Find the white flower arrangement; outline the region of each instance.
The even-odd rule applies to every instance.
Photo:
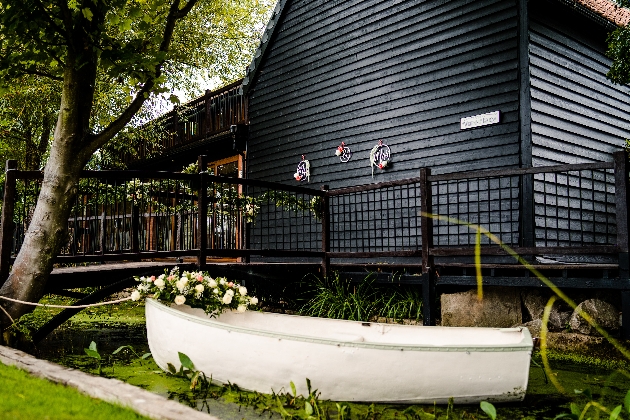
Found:
[[[228,309],[244,312],[251,307],[258,305],[258,299],[247,295],[247,288],[224,278],[213,279],[207,272],[191,272],[185,271],[180,274],[179,267],[173,269],[159,276],[141,277],[135,277],[136,281],[141,282],[131,294],[132,300],[137,301],[148,296],[165,303],[173,303],[180,306],[185,303],[194,308],[201,308],[207,313],[215,316]]]

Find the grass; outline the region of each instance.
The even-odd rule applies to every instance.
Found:
[[[0,414],[0,419],[30,420],[35,419],[51,419],[60,420],[69,419],[78,420],[83,419],[90,420],[147,419],[140,415],[129,409],[89,397],[80,393],[74,389],[31,376],[27,373],[14,367],[5,365],[0,363]]]
[[[332,278],[323,280],[313,276],[306,286],[310,291],[311,297],[299,312],[303,315],[359,321],[373,321],[381,317],[400,322],[404,320],[412,320],[418,322],[422,321],[422,305],[420,291],[416,288],[412,289],[401,286],[387,285],[378,286],[374,284],[374,279],[370,274],[358,284],[342,278],[336,273]]]

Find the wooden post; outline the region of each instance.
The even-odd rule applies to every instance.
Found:
[[[329,199],[328,191],[330,186],[324,185],[320,188],[324,192],[322,204],[322,250],[323,254],[322,259],[322,278],[326,279],[328,277],[330,270],[330,259],[328,255],[330,251],[330,222]]]
[[[529,21],[527,0],[518,0],[518,34],[519,77],[520,149],[521,168],[532,168],[532,140],[531,117],[531,91],[529,55]],[[521,175],[519,195],[519,246],[524,247],[534,247],[535,239],[534,194],[534,174],[529,174]],[[533,256],[523,256],[528,260],[533,260]]]
[[[179,117],[178,112],[179,108],[176,104],[172,112],[174,134],[173,145],[177,145],[181,143],[180,129],[179,122]]]
[[[208,211],[207,198],[207,156],[202,155],[198,157],[198,170],[200,179],[199,183],[198,200],[198,219],[197,242],[199,249],[197,265],[200,271],[206,267],[208,229],[207,216]]]
[[[430,175],[430,168],[421,168],[420,171],[421,214],[421,219],[422,255],[422,272],[427,274],[433,265],[433,259],[429,253],[429,249],[433,247],[433,218],[426,216],[432,213],[432,207],[431,186],[428,178]]]
[[[436,296],[433,258],[430,254],[430,250],[433,246],[433,219],[427,215],[432,214],[432,193],[431,184],[429,180],[430,172],[430,168],[420,168],[421,215],[422,255],[422,262],[423,282],[422,286],[423,298],[423,325],[435,325],[435,309],[434,304]]]
[[[628,207],[630,204],[630,195],[628,189],[629,182],[628,163],[628,153],[624,151],[613,152],[614,167],[617,234],[617,245],[619,249],[618,259],[619,267],[619,275],[621,280],[626,280],[630,278],[629,245],[629,234],[628,230],[630,225]],[[621,335],[623,339],[630,339],[630,291],[624,290],[622,293],[622,322]]]
[[[107,212],[103,211],[100,218],[101,222],[101,227],[99,239],[100,239],[101,254],[104,255],[106,250],[106,213]]]
[[[140,223],[139,218],[140,220],[139,208],[134,201],[132,204],[131,211],[131,250],[132,254],[139,254],[140,233],[139,231]]]
[[[10,260],[13,244],[13,236],[15,229],[15,224],[13,220],[14,214],[16,184],[17,160],[6,160],[5,182],[3,204],[0,225],[0,281],[0,287],[4,284],[10,273]]]
[[[211,91],[206,89],[204,102],[205,108],[205,113],[203,130],[201,132],[204,138],[211,130],[212,124],[211,107],[211,100],[210,102],[211,95]]]

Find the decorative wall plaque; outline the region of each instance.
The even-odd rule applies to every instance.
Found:
[[[344,142],[342,142],[340,146],[337,147],[336,152],[335,151],[336,156],[340,157],[341,162],[345,163],[349,161],[351,159],[352,155],[350,148],[346,146]]]
[[[306,160],[304,155],[302,155],[302,161],[298,164],[296,172],[293,177],[299,182],[307,181],[310,182],[310,164],[308,160]]]
[[[381,169],[385,169],[389,164],[391,157],[391,151],[389,147],[380,140],[379,139],[379,143],[373,147],[370,153],[370,160],[372,171],[372,176],[374,176],[374,168],[375,166]]]

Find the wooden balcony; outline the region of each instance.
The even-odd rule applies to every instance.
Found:
[[[247,123],[247,98],[242,94],[241,80],[215,91],[206,91],[205,95],[177,107],[172,111],[142,127],[140,134],[140,140],[136,146],[135,153],[123,152],[121,159],[128,167],[132,168],[141,166],[142,162],[155,159],[162,156],[173,155],[192,148],[197,143],[213,138],[230,135],[230,127]]]

